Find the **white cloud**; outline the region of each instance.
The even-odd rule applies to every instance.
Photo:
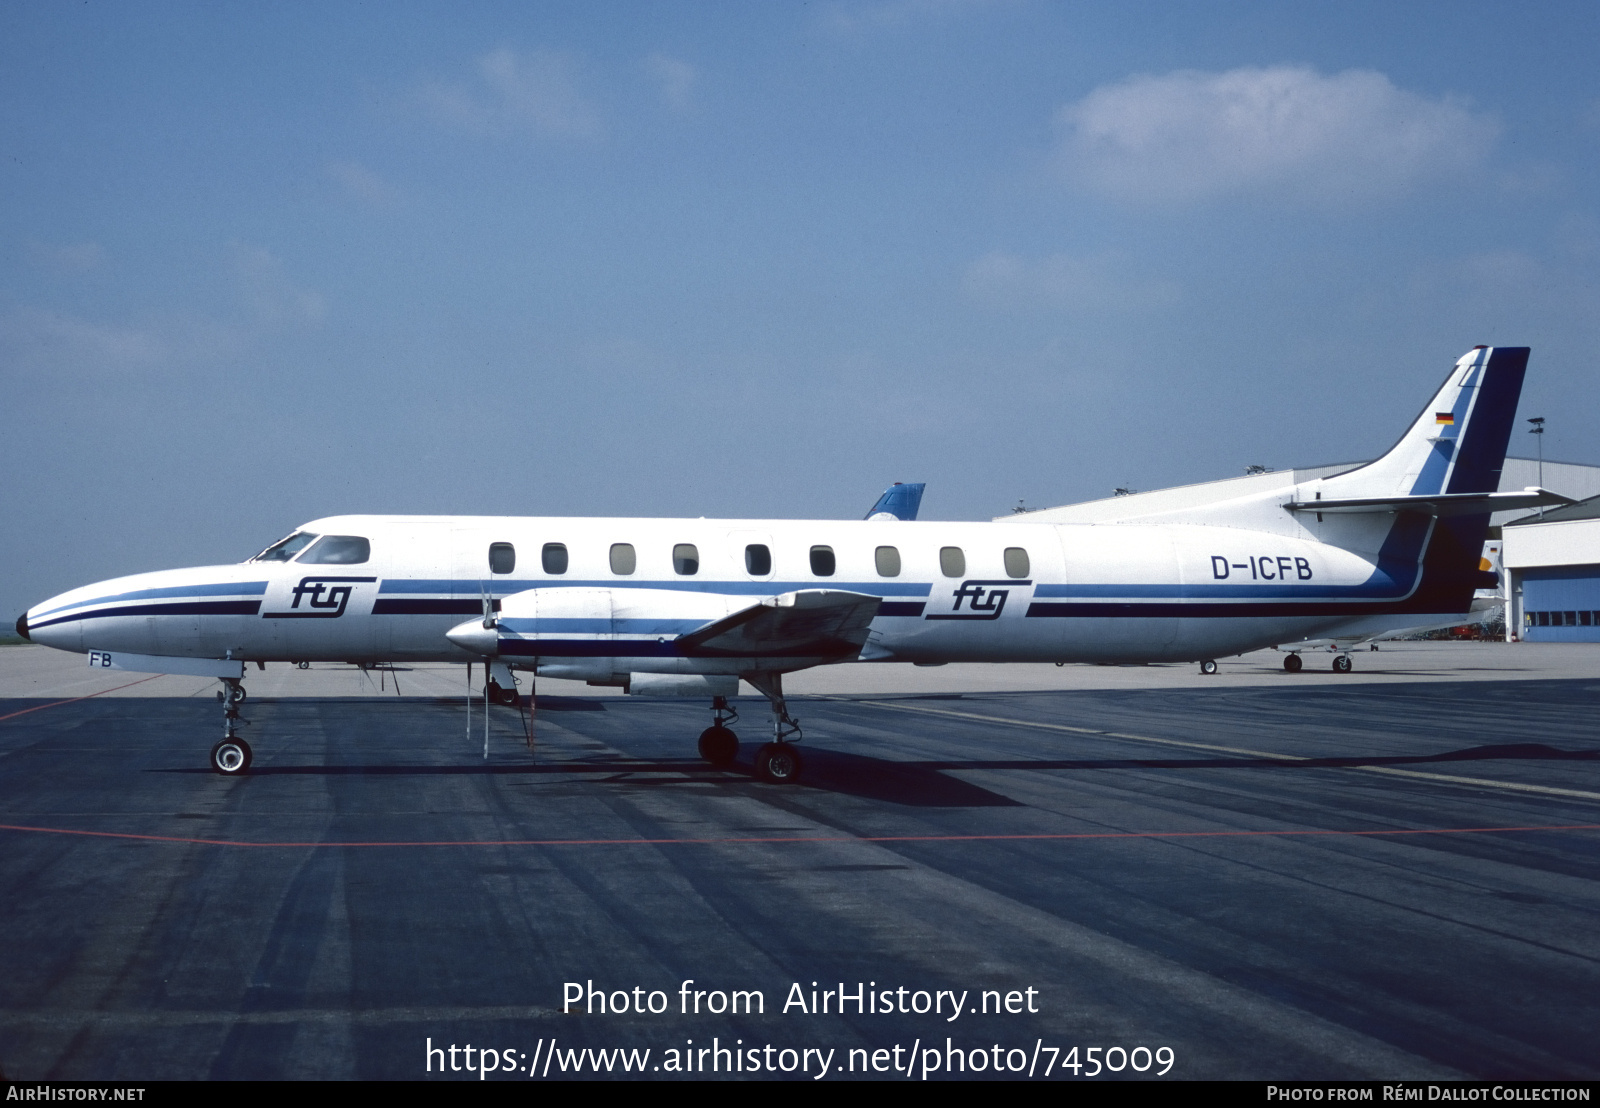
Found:
[[[968,12],[996,6],[1001,0],[874,0],[866,3],[834,3],[822,10],[825,26],[837,33],[855,35],[876,30],[925,22],[935,19],[963,15]]]
[[[108,370],[124,370],[157,364],[169,356],[171,350],[160,336],[149,330],[90,322],[63,312],[29,306],[17,306],[0,315],[0,350],[12,365],[61,370],[86,366]]]
[[[65,311],[33,305],[15,305],[0,313],[0,363],[7,373],[29,371],[78,376],[90,376],[168,372],[237,356],[272,334],[311,325],[327,314],[323,298],[288,281],[278,260],[267,250],[235,242],[230,246],[226,265],[237,306],[221,317],[178,311],[129,322],[88,319]]]
[[[662,96],[669,107],[676,111],[685,111],[691,106],[694,88],[699,77],[695,67],[684,61],[657,53],[649,56],[644,63],[647,74],[659,84]]]
[[[280,261],[266,249],[237,242],[230,244],[231,266],[239,297],[254,323],[271,325],[312,323],[321,320],[326,313],[326,305],[321,296],[294,284],[285,275]]]
[[[477,62],[477,79],[471,82],[431,82],[422,88],[422,101],[436,121],[483,137],[529,132],[540,136],[591,139],[601,137],[602,127],[600,111],[581,94],[576,76],[576,63],[565,55],[543,49],[521,54],[505,47],[484,54]]]
[[[970,297],[987,306],[1008,310],[1091,311],[1098,313],[1147,310],[1175,302],[1181,294],[1178,286],[1169,282],[1146,280],[1127,274],[1121,260],[1107,255],[1083,257],[1060,254],[1034,259],[994,251],[970,265],[963,286]]]
[[[28,253],[36,263],[58,274],[65,275],[78,275],[100,268],[105,262],[105,253],[100,244],[92,241],[73,244],[59,244],[33,241],[28,244]]]
[[[398,192],[386,181],[376,173],[360,163],[353,161],[333,161],[326,166],[326,171],[333,180],[338,183],[349,197],[373,207],[385,208],[394,206],[399,200]]]
[[[1231,194],[1270,194],[1300,202],[1363,200],[1399,194],[1425,180],[1465,170],[1482,161],[1499,133],[1499,122],[1452,97],[1431,98],[1395,87],[1384,74],[1356,69],[1326,77],[1307,67],[1278,66],[1213,73],[1185,70],[1162,76],[1137,76],[1099,89],[1060,110],[1061,156],[1068,171],[1090,185],[1118,197],[1146,202],[1196,201]]]

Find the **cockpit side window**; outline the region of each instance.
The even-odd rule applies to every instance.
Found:
[[[318,540],[307,552],[298,559],[300,564],[320,564],[349,565],[366,563],[370,557],[370,543],[367,537],[328,535]]]
[[[311,533],[296,532],[272,545],[251,559],[252,562],[285,562],[291,560],[319,536]]]

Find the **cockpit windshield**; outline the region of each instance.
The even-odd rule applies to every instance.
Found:
[[[303,564],[363,564],[371,558],[370,542],[366,537],[352,536],[328,535],[323,537],[308,551],[297,560]]]
[[[319,536],[304,532],[296,532],[272,545],[251,559],[250,562],[285,562],[291,560]]]

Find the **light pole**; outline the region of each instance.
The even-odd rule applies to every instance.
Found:
[[[1538,486],[1543,489],[1542,458],[1542,436],[1545,431],[1544,425],[1546,421],[1544,417],[1533,417],[1526,420],[1535,426],[1528,432],[1538,437]],[[1543,506],[1541,506],[1538,513],[1541,519],[1543,515]]]

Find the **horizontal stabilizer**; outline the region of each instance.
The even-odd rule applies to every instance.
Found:
[[[1466,493],[1295,501],[1284,505],[1289,511],[1325,513],[1376,513],[1410,511],[1442,517],[1491,513],[1512,510],[1526,510],[1541,507],[1574,504],[1576,500],[1536,487],[1529,487],[1520,492]]]
[[[866,642],[868,629],[882,601],[879,597],[839,590],[802,590],[774,596],[710,623],[683,636],[677,641],[684,654],[693,657],[720,656],[850,656],[858,653]]]

